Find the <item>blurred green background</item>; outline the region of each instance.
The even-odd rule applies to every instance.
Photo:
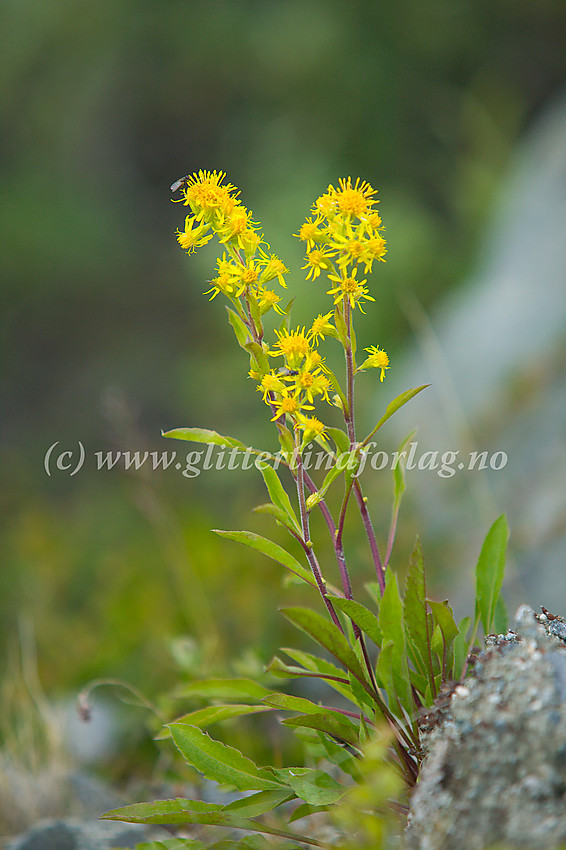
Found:
[[[160,438],[160,429],[199,424],[273,450],[277,448],[242,352],[235,348],[220,297],[210,304],[202,295],[213,268],[214,248],[187,259],[174,240],[183,221],[185,208],[171,204],[169,186],[179,176],[200,168],[225,170],[263,227],[272,249],[290,266],[289,286],[298,292],[292,321],[302,324],[328,307],[323,287],[304,282],[301,244],[293,238],[314,199],[341,176],[362,177],[378,188],[390,252],[371,283],[378,302],[359,323],[359,337],[384,346],[394,361],[410,334],[398,297],[409,289],[428,309],[472,268],[479,235],[517,140],[566,79],[564,0],[337,2],[330,0],[166,0],[101,0],[89,4],[68,0],[3,0],[2,8],[3,249],[2,508],[3,515],[0,611],[5,676],[10,676],[21,622],[33,622],[41,683],[54,698],[80,688],[93,676],[122,677],[152,695],[175,684],[177,673],[169,642],[184,635],[195,642],[188,666],[195,671],[258,670],[288,637],[283,619],[273,614],[283,595],[278,567],[212,535],[209,528],[250,528],[269,535],[269,521],[249,511],[266,497],[257,472],[211,473],[187,480],[178,473],[95,472],[94,452],[113,450],[185,450]],[[62,450],[86,446],[86,465],[76,476],[43,470],[44,453],[57,440]],[[355,582],[368,575],[352,539]],[[308,599],[291,589],[283,598]],[[375,388],[367,381],[366,407]]]

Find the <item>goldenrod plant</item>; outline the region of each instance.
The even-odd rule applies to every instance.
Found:
[[[329,311],[300,326],[290,325],[290,305],[284,305],[288,267],[271,251],[257,223],[223,172],[199,171],[172,184],[189,212],[176,238],[188,255],[217,236],[221,253],[206,295],[226,299],[228,318],[238,343],[249,359],[249,377],[255,384],[279,437],[279,451],[260,451],[234,438],[195,426],[168,431],[165,437],[222,446],[253,460],[264,478],[270,500],[258,509],[271,516],[298,543],[305,557],[303,563],[280,545],[250,531],[217,530],[217,534],[255,549],[277,562],[318,595],[323,612],[301,607],[282,607],[282,615],[324,649],[326,657],[287,647],[267,668],[276,678],[317,679],[339,696],[323,705],[241,678],[192,682],[184,692],[210,703],[167,724],[166,731],[186,761],[207,778],[245,794],[227,805],[180,799],[135,804],[109,812],[105,818],[145,823],[222,825],[270,836],[269,843],[259,835],[222,843],[221,847],[263,848],[280,838],[283,846],[331,846],[307,827],[298,833],[290,824],[324,811],[335,832],[332,847],[381,847],[393,812],[402,817],[422,759],[420,720],[443,689],[465,677],[468,657],[481,623],[486,634],[504,628],[504,607],[501,595],[508,531],[504,516],[497,519],[488,533],[476,567],[476,614],[457,624],[448,603],[428,600],[421,545],[415,542],[403,592],[390,564],[405,481],[402,462],[394,470],[394,497],[390,531],[384,547],[379,546],[361,479],[375,436],[392,415],[426,387],[411,388],[389,402],[373,428],[361,438],[356,430],[355,385],[358,374],[372,369],[385,387],[391,362],[380,341],[369,341],[360,356],[354,327],[357,310],[369,309],[374,300],[366,278],[386,259],[386,240],[375,191],[367,181],[342,179],[318,197],[297,235],[307,247],[303,270],[315,286],[322,282],[330,298]],[[224,719],[263,712],[289,712],[283,724],[294,729],[304,744],[308,766],[258,766],[243,753],[209,736],[205,728]],[[367,542],[369,576],[367,605],[354,598],[344,543],[345,519],[351,502],[359,512]],[[310,531],[311,512],[320,511],[331,541],[336,564],[323,563]],[[319,348],[329,342],[342,347],[345,367],[342,382],[330,368]],[[341,482],[343,494],[337,518],[332,515],[326,497]],[[315,445],[319,452],[318,481],[310,475],[305,458]],[[175,839],[151,847],[202,847],[201,842]],[[271,312],[278,321],[271,343],[263,321]],[[278,471],[287,469],[294,492],[287,492]]]

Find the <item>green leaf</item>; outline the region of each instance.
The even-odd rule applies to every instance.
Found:
[[[245,531],[230,531],[217,529],[213,529],[214,533],[226,538],[230,539],[248,546],[261,552],[265,555],[283,566],[312,586],[317,587],[314,577],[289,553],[280,546],[265,538],[253,532]]]
[[[294,607],[280,609],[285,617],[311,637],[322,646],[356,676],[362,683],[366,682],[364,672],[355,654],[349,645],[347,640],[334,623],[317,613],[305,608]]]
[[[341,401],[344,412],[348,410],[348,405],[346,397],[335,374],[329,368],[325,373],[329,380],[335,392],[339,397]],[[348,450],[350,446],[348,441]]]
[[[238,314],[230,308],[226,306],[228,314],[229,321],[234,331],[237,341],[241,348],[245,349],[247,342],[251,339],[249,331],[244,322]]]
[[[379,614],[379,626],[382,636],[383,646],[387,643],[394,644],[391,653],[391,668],[396,692],[399,699],[408,712],[413,710],[406,648],[406,643],[402,604],[398,586],[397,577],[394,573],[388,572],[386,587],[381,600]]]
[[[238,699],[247,698],[259,701],[273,692],[269,689],[264,687],[251,679],[243,678],[225,678],[223,679],[211,679],[197,680],[190,683],[184,684],[175,690],[174,696],[178,698],[201,697],[208,699]]]
[[[202,801],[177,798],[175,799],[138,803],[111,810],[101,815],[102,819],[123,821],[133,823],[158,824],[181,824],[195,822],[210,823],[210,820],[195,820],[191,818],[201,816],[205,818],[209,816],[214,817],[222,815],[222,805],[210,803]]]
[[[293,711],[297,711],[305,713],[320,713],[321,706],[305,698],[293,696],[285,693],[275,692],[264,697],[263,701],[266,705],[283,710]]]
[[[284,678],[298,678],[303,677],[320,678],[326,681],[330,687],[357,705],[355,698],[353,698],[349,682],[343,670],[326,660],[300,650],[288,648],[282,648],[285,653],[304,668],[289,666],[276,656],[267,669],[275,675]]]
[[[350,440],[347,434],[343,430],[333,427],[327,427],[326,432],[332,439],[336,445],[337,449],[342,453],[348,452],[350,449]]]
[[[278,427],[278,436],[282,454],[284,458],[288,461],[292,459],[295,447],[294,442],[293,434],[286,426],[279,424]]]
[[[253,508],[253,511],[257,513],[266,514],[271,516],[280,524],[285,527],[293,533],[297,535],[297,528],[289,518],[288,514],[280,508],[271,503],[264,503]]]
[[[384,414],[379,420],[373,429],[363,441],[362,446],[367,444],[376,432],[398,410],[419,393],[430,385],[426,384],[406,391],[402,393],[389,403]]]
[[[338,597],[332,600],[335,607],[347,615],[377,646],[381,646],[382,635],[378,623],[378,617],[363,605],[355,600]]]
[[[405,479],[405,465],[401,462],[397,462],[393,471],[394,483],[394,493],[393,512],[398,511],[402,498],[406,488]],[[397,453],[399,459],[405,450],[405,447],[413,437],[417,431],[413,430],[402,442],[399,446]]]
[[[493,624],[494,632],[498,634],[505,633],[508,627],[508,614],[506,605],[502,594],[500,592],[495,608]]]
[[[307,837],[273,827],[232,813],[224,807],[200,801],[179,799],[172,800],[162,800],[150,803],[139,803],[112,810],[100,816],[104,819],[135,823],[156,824],[202,824],[223,826],[238,829],[245,829],[262,833],[280,836],[294,840],[311,844],[316,843]],[[277,788],[281,789],[280,783]]]
[[[202,729],[207,727],[212,724],[236,717],[264,712],[270,710],[269,706],[257,705],[245,705],[232,704],[228,705],[212,705],[186,714],[175,719],[174,723],[179,723],[188,724]],[[154,738],[158,740],[167,738],[171,734],[166,726],[164,730]]]
[[[281,722],[286,726],[313,728],[328,734],[337,739],[345,742],[355,747],[359,747],[359,736],[358,731],[354,724],[341,714],[328,709],[322,710],[315,714],[311,713],[299,715],[285,719]]]
[[[289,788],[284,788],[280,790],[261,791],[233,802],[224,807],[225,812],[247,817],[256,817],[272,810],[283,803],[294,798],[294,794],[289,792]]]
[[[429,620],[427,613],[425,572],[423,556],[419,538],[417,537],[413,551],[410,558],[403,605],[405,629],[408,637],[417,654],[415,661],[421,673],[431,679],[433,675],[430,645]]]
[[[436,602],[428,600],[433,616],[435,622],[440,629],[444,651],[442,656],[445,660],[446,668],[446,674],[449,678],[449,672],[452,668],[453,664],[453,643],[459,632],[458,627],[454,619],[452,610],[447,602]]]
[[[371,713],[379,709],[374,698],[368,694],[359,681],[349,672],[349,683],[350,693],[347,697],[363,712],[365,711]]]
[[[482,547],[476,569],[476,612],[481,618],[482,624],[486,635],[492,633],[495,613],[504,577],[506,556],[506,550],[509,531],[505,514],[497,519],[488,532]]]
[[[181,723],[173,723],[169,725],[174,743],[188,763],[193,766],[207,778],[222,784],[232,785],[238,790],[280,790],[280,784],[273,781],[266,770],[259,767],[238,750],[212,738],[199,728]]]
[[[320,488],[316,491],[320,497],[324,497],[330,486],[336,478],[343,474],[344,470],[337,465],[336,460],[333,466],[327,473]]]
[[[350,347],[350,342],[348,336],[348,329],[340,308],[336,306],[334,314],[334,321],[338,333],[338,337],[344,348],[347,351]]]
[[[308,804],[317,806],[335,803],[346,793],[347,789],[341,785],[332,777],[323,771],[306,767],[281,768],[275,772],[290,786],[298,797]]]
[[[388,697],[389,709],[396,714],[403,714],[396,709],[399,705],[399,701],[393,673],[393,655],[395,648],[394,643],[391,641],[383,644],[377,660],[376,669],[376,674],[381,687],[386,691]]]
[[[272,503],[278,508],[286,514],[293,528],[298,535],[302,537],[302,530],[294,511],[289,497],[282,485],[275,470],[267,464],[257,463],[269,493]]]
[[[306,803],[303,803],[295,809],[289,817],[288,822],[292,823],[303,818],[319,812],[323,812],[327,811],[327,806],[312,806]]]
[[[357,784],[361,782],[360,765],[360,760],[352,755],[352,748],[338,743],[331,737],[315,730],[309,730],[305,728],[297,727],[296,732],[297,737],[302,740],[302,736],[310,731],[316,734],[321,750],[313,751],[313,755],[318,763],[321,759],[325,758],[337,766],[340,770],[353,778]]]
[[[471,617],[464,617],[458,625],[459,633],[455,638],[453,647],[454,653],[454,663],[453,678],[459,680],[462,674],[469,650],[467,636],[471,623]]]
[[[237,439],[220,435],[216,431],[202,428],[193,428],[183,427],[160,433],[163,437],[201,443],[218,445],[223,447],[240,448],[245,450],[247,447]]]

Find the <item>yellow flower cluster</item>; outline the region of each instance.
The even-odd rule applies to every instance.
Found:
[[[338,190],[331,185],[325,193],[316,200],[311,210],[312,214],[301,227],[298,237],[306,243],[307,252],[306,261],[307,279],[315,279],[324,271],[333,285],[327,293],[333,296],[335,306],[346,301],[353,310],[357,305],[363,313],[362,300],[374,300],[365,284],[366,280],[357,280],[358,265],[363,265],[365,275],[371,272],[375,261],[385,261],[386,243],[381,233],[383,226],[380,215],[374,207],[378,202],[374,197],[376,192],[369,183],[357,179],[353,186],[350,177],[339,180]]]
[[[329,321],[331,314],[325,316],[318,316],[308,332],[304,327],[292,331],[284,328],[276,332],[277,340],[269,355],[273,357],[283,357],[283,365],[277,370],[273,369],[263,376],[257,388],[262,392],[264,401],[275,411],[272,421],[284,416],[289,416],[295,428],[302,432],[303,443],[315,438],[324,438],[324,425],[319,419],[304,412],[313,410],[315,397],[319,396],[330,403],[328,392],[331,385],[323,359],[316,348],[318,339],[336,331]]]
[[[182,202],[191,209],[191,214],[186,217],[184,230],[177,232],[178,242],[189,254],[208,242],[216,235],[227,250],[217,262],[217,276],[210,281],[212,285],[206,294],[212,293],[211,299],[221,292],[233,301],[244,294],[256,304],[261,315],[273,308],[278,312],[283,313],[279,306],[280,296],[265,285],[277,278],[282,287],[286,285],[283,276],[289,271],[277,256],[268,254],[261,247],[262,243],[268,247],[259,231],[259,225],[252,221],[252,215],[238,198],[239,192],[232,184],[224,184],[225,172],[200,171],[182,180]]]
[[[276,331],[277,341],[270,350],[264,340],[263,315],[272,309],[285,315],[279,304],[280,296],[267,285],[276,279],[284,287],[287,268],[277,256],[270,254],[259,225],[239,199],[239,192],[231,183],[224,183],[225,172],[201,171],[175,182],[171,190],[182,189],[181,202],[190,209],[183,231],[177,231],[178,242],[189,254],[207,243],[216,235],[223,247],[223,254],[217,261],[216,275],[206,293],[212,301],[220,292],[231,301],[235,308],[230,317],[239,343],[250,355],[250,375],[272,413],[272,421],[291,425],[302,446],[314,438],[325,445],[325,425],[312,414],[316,398],[344,407],[342,395],[329,396],[330,388],[339,389],[335,377],[325,365],[317,349],[319,341],[328,336],[338,337],[345,347],[350,375],[368,368],[380,368],[382,382],[390,361],[387,354],[376,345],[366,349],[369,355],[360,367],[356,368],[351,340],[353,336],[352,312],[357,305],[363,311],[361,301],[375,301],[366,286],[366,280],[357,278],[360,264],[364,274],[371,272],[374,261],[383,261],[386,250],[381,219],[376,209],[375,190],[366,181],[341,179],[337,190],[332,186],[316,201],[298,235],[307,245],[307,279],[316,279],[323,271],[330,281],[335,310],[316,317],[308,331],[305,327],[291,330],[286,322]],[[282,357],[284,363],[278,368],[270,368],[269,357]]]

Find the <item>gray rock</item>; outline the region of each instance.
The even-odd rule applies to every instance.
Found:
[[[15,839],[7,846],[7,850],[111,850],[111,848],[132,848],[142,841],[165,839],[171,835],[157,827],[148,828],[142,825],[84,820],[70,818],[66,820],[56,820],[50,819],[41,821],[23,835]]]
[[[493,636],[477,660],[472,677],[455,689],[448,707],[436,717],[438,725],[429,734],[425,744],[428,754],[412,800],[406,839],[408,850],[446,850],[452,848],[483,850],[502,842],[506,848],[527,848],[541,850],[566,844],[566,642],[552,633],[563,620],[536,616],[527,605],[517,611],[514,637]]]

